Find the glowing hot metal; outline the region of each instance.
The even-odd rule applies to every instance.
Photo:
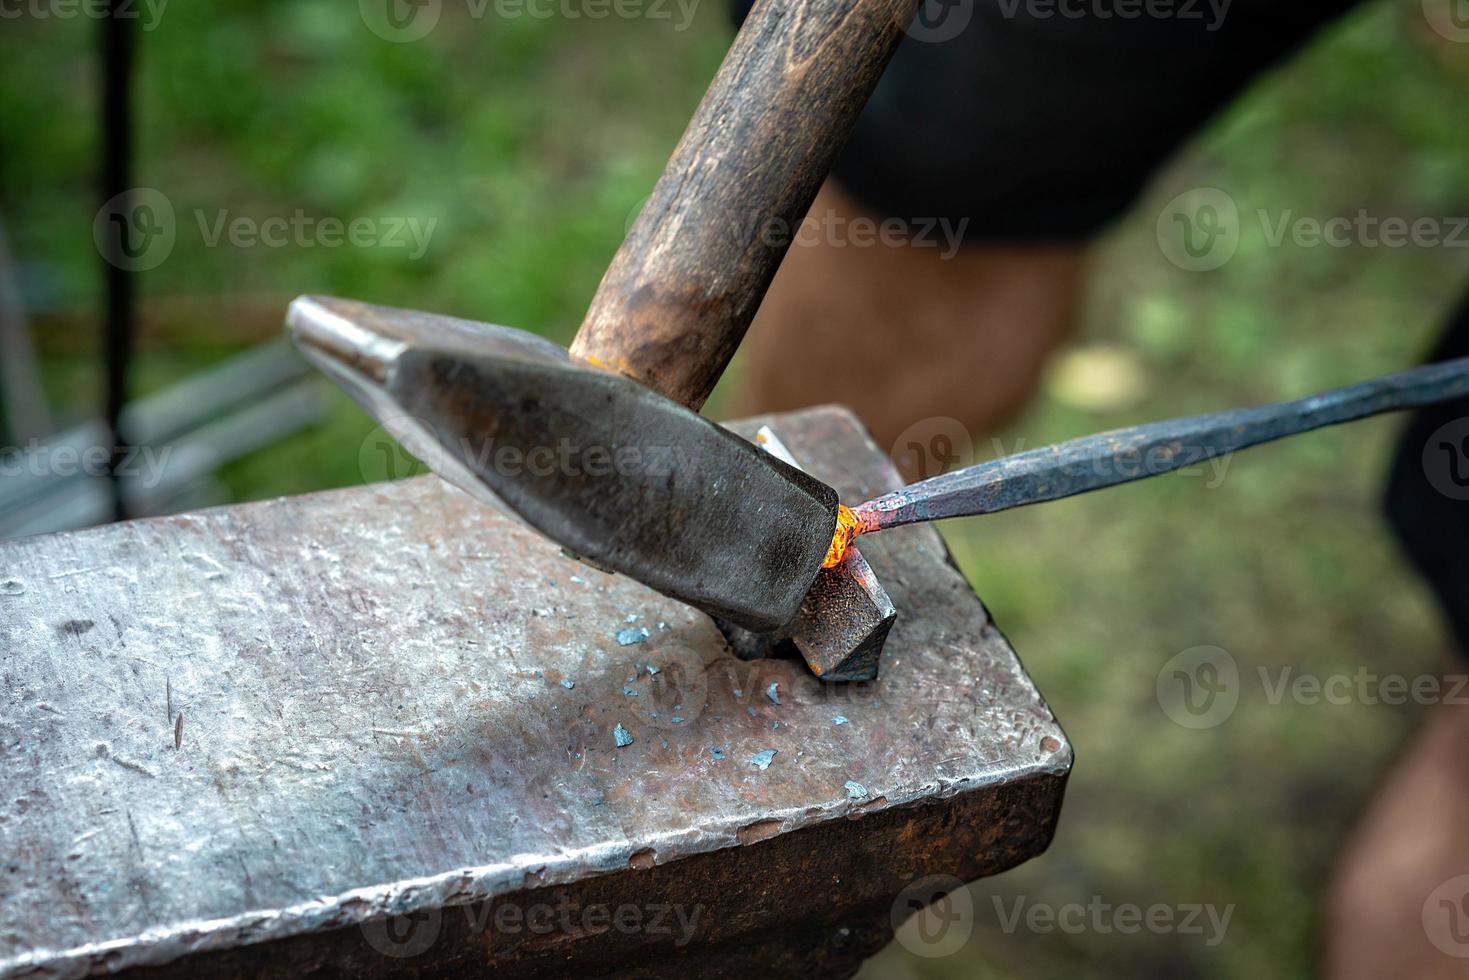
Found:
[[[864,530],[859,519],[853,510],[845,505],[838,504],[837,523],[832,540],[822,565],[823,569],[833,568],[840,564],[854,539]]]

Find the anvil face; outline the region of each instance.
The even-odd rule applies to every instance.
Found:
[[[831,540],[837,503],[835,491],[707,420],[622,376],[572,364],[563,350],[535,336],[506,328],[331,299],[304,298],[293,303],[288,324],[298,346],[434,471],[487,503],[513,514],[596,567],[614,570],[716,616],[755,630],[773,630],[795,617]]]
[[[737,661],[707,618],[624,577],[569,564],[543,536],[427,477],[0,543],[0,700],[0,784],[21,806],[0,823],[0,850],[11,864],[0,895],[0,976],[80,976],[138,968],[170,978],[216,977],[547,975],[850,975],[912,909],[905,890],[933,875],[969,880],[1005,870],[1043,850],[1054,832],[1072,749],[1032,682],[929,526],[863,541],[863,553],[905,613],[891,629],[882,677],[862,684],[822,684],[795,660]],[[856,500],[896,489],[899,477],[848,412],[827,408],[765,420],[815,476]],[[661,904],[703,910],[691,933],[658,936],[608,929],[505,932],[497,908]],[[752,438],[760,422],[734,426]]]

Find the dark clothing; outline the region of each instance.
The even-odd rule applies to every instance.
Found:
[[[909,218],[964,218],[967,243],[1081,242],[1089,239],[1124,212],[1156,169],[1218,110],[1234,99],[1258,74],[1301,46],[1313,33],[1356,5],[1354,0],[926,0],[867,106],[833,172],[843,189],[876,214]],[[735,15],[741,20],[752,3],[736,0]]]
[[[1386,515],[1408,559],[1433,588],[1461,651],[1469,657],[1469,397],[1424,408],[1413,415],[1399,443],[1384,502]],[[1463,302],[1453,317],[1445,334],[1428,358],[1431,362],[1469,356],[1469,301]]]

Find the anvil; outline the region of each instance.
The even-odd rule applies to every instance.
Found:
[[[110,971],[157,978],[345,976],[846,976],[888,940],[918,889],[995,874],[1044,850],[1053,834],[1072,755],[1068,739],[931,527],[873,539],[865,554],[907,614],[893,626],[881,679],[857,684],[820,683],[797,660],[738,661],[708,618],[631,580],[569,563],[545,537],[430,476],[0,544],[0,855],[0,978],[78,977]],[[746,439],[767,424],[812,475],[852,499],[898,489],[900,477],[846,410],[821,409],[732,425]]]

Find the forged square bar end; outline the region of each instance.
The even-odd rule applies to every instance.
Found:
[[[896,609],[865,558],[854,546],[837,567],[823,570],[812,585],[791,628],[791,637],[814,674],[828,681],[858,681],[875,679],[879,674],[881,654],[890,631],[897,618]]]
[[[826,681],[859,681],[875,679],[879,674],[881,652],[897,615],[895,606],[858,548],[854,544],[838,566],[821,570],[803,600],[796,618],[776,635],[793,641],[814,674]],[[802,465],[768,424],[757,429],[753,441],[778,459],[800,469]],[[752,638],[730,638],[737,652],[754,642]]]

